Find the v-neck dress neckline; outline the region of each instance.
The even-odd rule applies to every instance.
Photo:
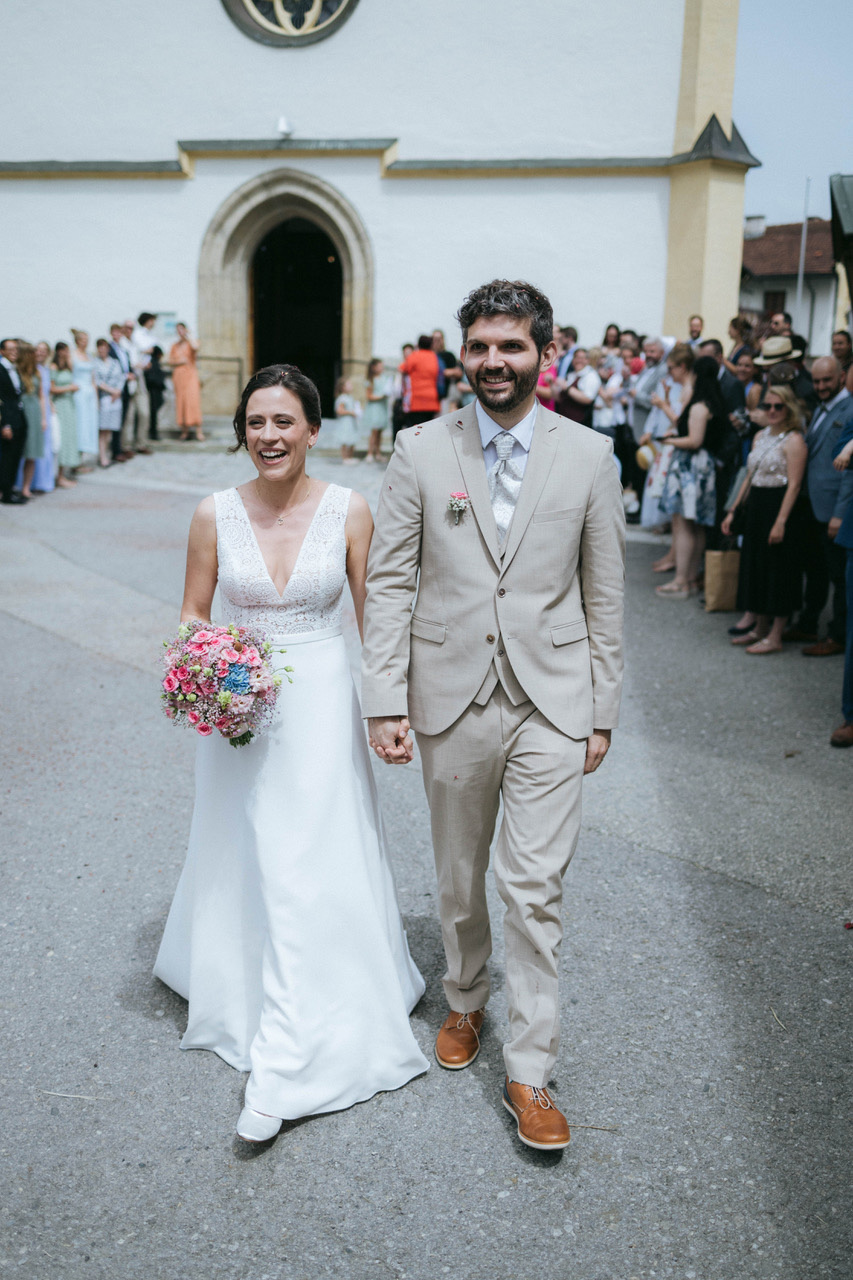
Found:
[[[250,531],[255,549],[260,563],[263,567],[264,573],[271,586],[279,604],[283,602],[291,583],[296,575],[307,543],[313,532],[319,515],[333,486],[328,484],[320,499],[300,544],[298,552],[283,590],[280,593],[270,573],[256,534],[241,494],[235,486],[234,492],[237,496],[243,516]]]

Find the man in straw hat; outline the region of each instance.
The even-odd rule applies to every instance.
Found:
[[[764,371],[785,364],[793,365],[794,375],[789,384],[794,392],[804,403],[810,412],[816,407],[817,401],[811,377],[800,362],[804,354],[804,345],[794,345],[790,336],[770,336],[762,343],[760,356],[755,357],[754,364]]]

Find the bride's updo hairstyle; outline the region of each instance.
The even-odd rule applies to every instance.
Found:
[[[233,420],[236,442],[228,452],[236,452],[246,447],[246,428],[247,406],[250,398],[257,390],[280,386],[292,393],[300,402],[309,425],[321,427],[321,409],[319,393],[314,383],[294,365],[278,364],[259,369],[250,379],[244,389]]]

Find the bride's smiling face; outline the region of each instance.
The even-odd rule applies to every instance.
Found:
[[[259,475],[274,481],[291,478],[303,472],[308,449],[316,441],[319,428],[308,422],[300,398],[282,386],[257,389],[250,397],[246,409],[246,446]]]

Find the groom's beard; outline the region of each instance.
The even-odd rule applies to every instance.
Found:
[[[483,368],[472,378],[468,374],[470,383],[484,407],[499,412],[510,412],[524,402],[536,388],[540,371],[538,359],[536,363],[516,372],[508,368],[499,370]],[[499,372],[511,384],[508,388],[494,391],[485,380],[489,375],[493,376]]]

